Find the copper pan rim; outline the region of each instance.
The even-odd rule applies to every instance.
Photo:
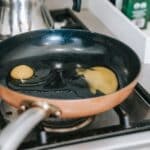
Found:
[[[73,99],[67,100],[61,99],[50,99],[38,97],[31,96],[20,93],[7,88],[2,86],[0,86],[0,91],[1,99],[8,103],[9,104],[17,108],[20,108],[23,103],[26,102],[34,102],[38,101],[43,102],[47,102],[56,106],[60,109],[62,113],[61,117],[64,118],[74,118],[85,117],[101,113],[110,109],[116,106],[125,100],[130,94],[134,89],[137,83],[137,81],[138,75],[131,83],[119,90],[113,93],[108,95],[91,98],[81,99]]]

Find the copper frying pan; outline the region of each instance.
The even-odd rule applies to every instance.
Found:
[[[0,65],[2,74],[0,77],[1,82],[0,91],[0,96],[2,100],[15,107],[19,109],[26,110],[24,114],[15,122],[10,125],[3,130],[0,137],[0,146],[4,146],[8,147],[8,145],[13,149],[17,148],[20,143],[27,134],[35,125],[46,117],[51,115],[55,115],[64,118],[76,118],[89,116],[104,112],[114,107],[124,101],[129,95],[133,90],[137,82],[137,78],[139,74],[140,70],[140,62],[137,56],[129,47],[122,43],[116,40],[106,36],[98,34],[85,31],[75,30],[43,30],[41,31],[36,31],[16,36],[5,41],[0,44]],[[101,96],[83,97],[76,98],[70,97],[66,99],[57,97],[48,98],[42,95],[40,97],[32,94],[25,93],[21,90],[16,90],[10,87],[2,79],[7,76],[9,70],[12,66],[22,62],[26,62],[26,60],[31,60],[38,61],[44,58],[48,58],[53,65],[51,67],[57,69],[59,63],[59,69],[63,69],[67,64],[83,65],[82,66],[88,65],[86,67],[99,65],[103,66],[107,66],[113,69],[117,75],[120,86],[118,90],[111,94]],[[11,136],[13,140],[9,141],[11,143],[4,145],[5,142],[8,136]],[[19,126],[18,130],[14,132],[14,128],[18,127]],[[24,127],[20,122],[24,121]],[[20,137],[18,141],[18,139],[16,139],[16,135]]]

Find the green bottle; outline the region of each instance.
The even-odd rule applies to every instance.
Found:
[[[147,27],[148,17],[149,19],[149,10],[148,12],[150,0],[124,0],[123,3],[123,5],[122,10],[125,15],[130,19],[131,19],[133,23],[139,27],[139,28],[144,29]]]
[[[148,21],[150,21],[150,0],[148,0]]]

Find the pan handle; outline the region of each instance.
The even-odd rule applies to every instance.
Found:
[[[55,115],[58,116],[61,114],[58,108],[52,105],[50,105],[46,103],[40,103],[38,104],[33,104],[32,107],[27,110],[21,115],[12,123],[11,123],[4,129],[2,131],[0,135],[0,150],[16,150],[22,142],[24,139],[35,126],[41,121],[47,117],[51,115]],[[24,104],[22,108],[25,108],[25,106]]]

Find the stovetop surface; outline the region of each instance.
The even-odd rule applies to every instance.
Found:
[[[95,117],[94,121],[88,126],[84,128],[74,132],[66,133],[49,133],[44,131],[42,127],[42,125],[37,126],[37,128],[33,130],[33,132],[26,138],[25,142],[21,145],[20,149],[31,149],[35,148],[40,150],[43,149],[54,148],[67,145],[73,144],[90,141],[93,140],[100,139],[117,136],[120,135],[129,134],[137,132],[141,132],[150,129],[150,105],[149,101],[150,99],[150,95],[138,84],[135,89],[134,91],[128,98],[125,102],[118,106],[116,108],[96,116]]]
[[[19,149],[35,149],[39,150],[51,148],[54,148],[66,145],[78,143],[82,142],[86,142],[90,140],[103,139],[103,138],[112,137],[120,135],[128,134],[136,132],[141,132],[150,129],[150,94],[145,91],[143,87],[139,84],[138,84],[135,89],[133,93],[129,96],[125,102],[115,108],[111,110],[98,115],[94,117],[94,121],[89,125],[84,128],[77,131],[72,132],[68,133],[51,133],[45,132],[43,128],[42,123],[37,126],[29,135],[24,141],[22,145],[21,145]],[[55,10],[50,12],[55,22],[55,27],[58,28],[64,28],[83,29],[88,30],[84,24],[68,9],[64,9],[62,10]],[[1,113],[0,118],[0,128],[2,129],[5,125],[5,120]]]

